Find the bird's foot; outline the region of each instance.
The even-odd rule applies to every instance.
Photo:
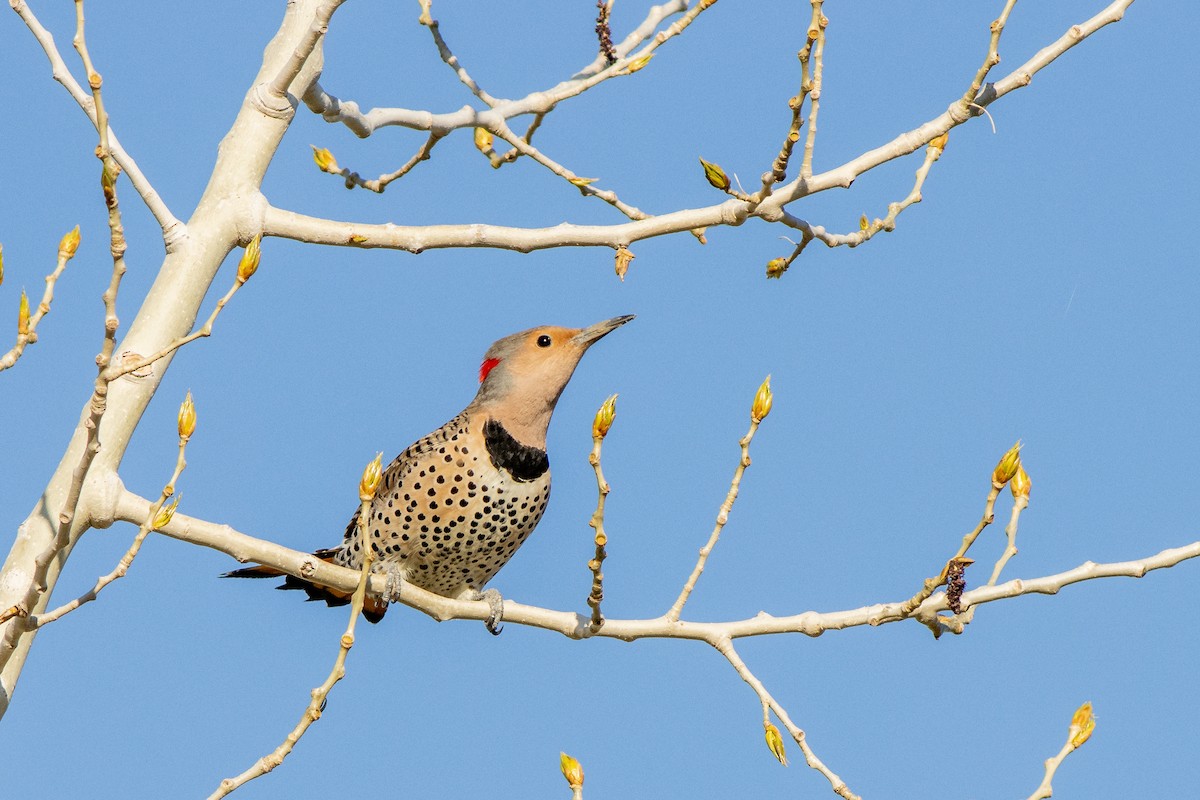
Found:
[[[503,618],[503,599],[500,593],[493,587],[480,592],[476,592],[474,599],[487,601],[490,609],[490,615],[484,620],[486,629],[493,635],[499,635],[503,629],[501,622]]]
[[[387,571],[384,596],[388,603],[395,603],[400,601],[403,586],[405,579],[400,565],[393,565]]]

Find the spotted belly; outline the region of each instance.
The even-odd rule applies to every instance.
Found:
[[[368,535],[380,573],[398,569],[406,581],[441,595],[453,597],[469,595],[480,589],[504,566],[539,523],[549,499],[550,475],[548,470],[531,480],[517,480],[509,470],[497,465],[487,445],[473,444],[483,440],[469,435],[470,422],[457,420],[408,449],[389,466],[370,512]],[[336,560],[355,569],[361,565],[361,547],[354,520]]]

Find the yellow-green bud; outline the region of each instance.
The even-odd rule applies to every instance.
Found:
[[[102,174],[102,188],[106,197],[111,196],[115,188],[116,181],[120,171],[118,166],[115,161],[110,158],[106,158],[103,163]]]
[[[367,465],[363,472],[360,482],[359,498],[363,501],[368,501],[373,499],[375,495],[379,484],[381,480],[382,470],[382,453],[378,453],[376,457]]]
[[[184,400],[180,407],[177,419],[177,425],[178,433],[181,439],[186,441],[191,437],[194,432],[197,420],[196,416],[196,412],[191,392],[188,391]]]
[[[784,742],[780,732],[776,726],[769,722],[765,724],[765,737],[766,743],[771,753],[782,765],[787,766],[788,764]]]
[[[632,74],[642,69],[649,64],[655,54],[651,53],[640,57],[631,62],[626,69],[626,74]]]
[[[705,176],[709,183],[714,187],[723,191],[729,189],[731,185],[731,181],[720,166],[706,161],[702,157],[699,160],[703,168]]]
[[[615,394],[606,399],[595,415],[593,425],[593,439],[603,439],[609,431],[615,418],[615,401],[619,395]]]
[[[770,413],[773,403],[773,395],[770,386],[770,375],[768,375],[758,390],[755,397],[752,405],[751,416],[753,422],[757,423],[762,421]]]
[[[152,530],[159,530],[166,526],[172,519],[181,499],[181,495],[176,495],[170,503],[162,506],[154,519]]]
[[[576,759],[568,755],[564,752],[560,752],[560,769],[570,788],[574,791],[582,787],[584,780],[584,773],[580,762]]]
[[[866,232],[870,226],[867,216],[863,213],[860,217],[859,223],[860,231]]]
[[[60,242],[58,253],[59,259],[70,259],[75,255],[81,239],[79,226],[77,224],[73,229],[63,236]]]
[[[341,170],[332,153],[327,149],[310,145],[313,150],[313,157],[316,164],[323,172],[334,174],[339,174]]]
[[[257,270],[260,262],[261,254],[261,234],[257,234],[248,244],[239,262],[238,268],[237,279],[239,283],[244,284]]]
[[[482,153],[486,154],[493,150],[494,137],[492,133],[486,129],[481,127],[474,128],[474,146]]]
[[[948,142],[948,131],[936,137],[929,142],[929,147],[940,150],[944,150]]]
[[[22,290],[19,302],[18,329],[18,335],[25,335],[29,333],[29,325],[30,317],[29,302],[26,293]]]
[[[778,257],[767,262],[766,275],[768,279],[778,279],[786,272],[789,266],[786,258]]]
[[[1073,748],[1077,748],[1088,741],[1095,728],[1095,721],[1092,709],[1092,705],[1089,701],[1082,704],[1076,711],[1073,716],[1069,730],[1069,742]]]
[[[1020,467],[1020,451],[1022,444],[1019,439],[1016,444],[1005,453],[1000,460],[994,470],[992,478],[993,482],[1003,485],[1009,482],[1017,472]]]
[[[1010,489],[1014,498],[1029,497],[1031,486],[1030,478],[1021,464],[1010,482]]]

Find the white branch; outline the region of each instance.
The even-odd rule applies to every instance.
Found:
[[[186,233],[186,226],[174,216],[133,159],[122,147],[111,127],[108,126],[108,139],[110,152],[127,176],[162,229],[164,242],[169,252]],[[74,78],[58,50],[51,33],[45,29],[23,0],[10,0],[10,5],[23,20],[45,52],[52,68],[52,77],[63,86],[88,116],[93,125],[97,124],[94,102],[90,92],[84,90]]]
[[[902,601],[831,612],[809,611],[779,618],[762,612],[751,618],[725,622],[672,621],[666,617],[632,620],[610,619],[593,635],[630,641],[641,638],[681,638],[708,642],[769,634],[799,633],[815,638],[826,631],[899,622],[906,618],[901,611]],[[239,532],[230,527],[178,514],[160,532],[184,541],[222,551],[242,562],[254,562],[270,566],[301,578],[349,593],[356,589],[359,572],[327,563],[308,554]],[[1170,567],[1200,555],[1200,541],[1137,560],[1104,564],[1089,562],[1062,573],[976,589],[962,594],[963,608],[1030,594],[1054,594],[1067,585],[1088,580],[1112,577],[1141,577],[1152,570]],[[592,636],[586,615],[525,605],[505,599],[505,622],[556,631],[574,639]],[[487,602],[451,600],[408,583],[400,601],[440,621],[455,619],[485,620],[490,612]],[[137,523],[145,519],[151,502],[125,490],[118,501],[115,518]],[[947,609],[943,592],[924,601],[912,617],[922,618]],[[385,591],[385,576],[373,575],[370,591],[381,596]]]
[[[848,188],[860,174],[914,151],[971,118],[957,97],[946,112],[874,149],[821,174],[795,179],[758,204],[733,199],[716,206],[678,211],[628,223],[600,226],[561,225],[536,229],[476,224],[411,228],[392,225],[370,225],[313,218],[274,208],[268,210],[264,233],[313,243],[381,247],[419,252],[426,249],[458,246],[509,249],[523,252],[561,246],[621,246],[637,240],[717,225],[739,225],[751,216],[797,228],[831,246],[859,243],[869,237],[860,233],[839,235],[787,213],[785,206],[802,198],[834,187]],[[375,109],[363,115],[355,103],[338,101],[314,83],[304,101],[328,121],[344,121],[358,136],[369,136],[378,126],[397,125],[444,134],[459,127],[496,127],[493,121],[528,113],[546,113],[563,99],[580,93],[609,75],[607,71],[589,75],[585,72],[548,90],[517,100],[503,102],[484,112],[467,106],[446,115],[405,109]],[[1120,20],[1132,0],[1117,0],[1082,24],[1076,26],[994,85],[990,102],[1030,83],[1033,75],[1104,26]],[[916,202],[924,175],[919,171],[916,193],[904,202]],[[889,208],[889,221],[894,225],[894,215]]]
[[[807,179],[797,179],[778,189],[773,196],[764,201],[761,216],[769,220],[786,205],[802,197],[835,187],[848,188],[858,176],[886,162],[910,153],[927,144],[933,139],[971,118],[962,109],[957,97],[946,112],[908,132],[901,134],[883,146],[871,150],[837,167]],[[1117,0],[1085,22],[1072,27],[1060,38],[1040,51],[1032,58],[992,85],[994,90],[991,102],[1029,84],[1035,74],[1064,53],[1106,25],[1119,21],[1133,0]]]
[[[527,228],[482,224],[401,226],[389,223],[373,224],[331,220],[309,216],[273,207],[266,208],[263,218],[262,234],[318,244],[398,249],[416,253],[430,249],[472,247],[489,247],[524,252],[566,246],[595,246],[616,247],[643,239],[717,225],[740,225],[749,215],[746,202],[734,199],[717,205],[673,212],[646,219],[610,225],[585,226],[566,223],[544,228]]]
[[[527,114],[547,114],[560,102],[581,94],[596,85],[610,78],[622,76],[633,61],[651,54],[661,45],[683,31],[704,8],[699,5],[686,13],[684,18],[656,35],[651,43],[635,54],[630,53],[648,37],[666,17],[688,10],[685,0],[676,0],[650,9],[646,19],[617,47],[618,61],[610,66],[598,59],[570,78],[546,90],[531,93],[517,100],[498,100],[489,96],[483,98],[491,107],[485,112],[465,106],[457,111],[437,114],[427,111],[398,108],[375,108],[363,113],[355,102],[340,99],[329,94],[316,82],[304,96],[304,102],[311,111],[321,115],[327,122],[344,124],[358,136],[365,138],[379,128],[396,126],[445,134],[454,129],[481,126],[480,114],[498,114],[505,120]],[[438,46],[444,60],[449,52]]]

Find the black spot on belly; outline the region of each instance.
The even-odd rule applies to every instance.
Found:
[[[485,444],[492,462],[496,468],[508,471],[517,482],[529,482],[543,475],[549,468],[548,458],[545,450],[521,444],[496,420],[488,419],[484,426]]]

